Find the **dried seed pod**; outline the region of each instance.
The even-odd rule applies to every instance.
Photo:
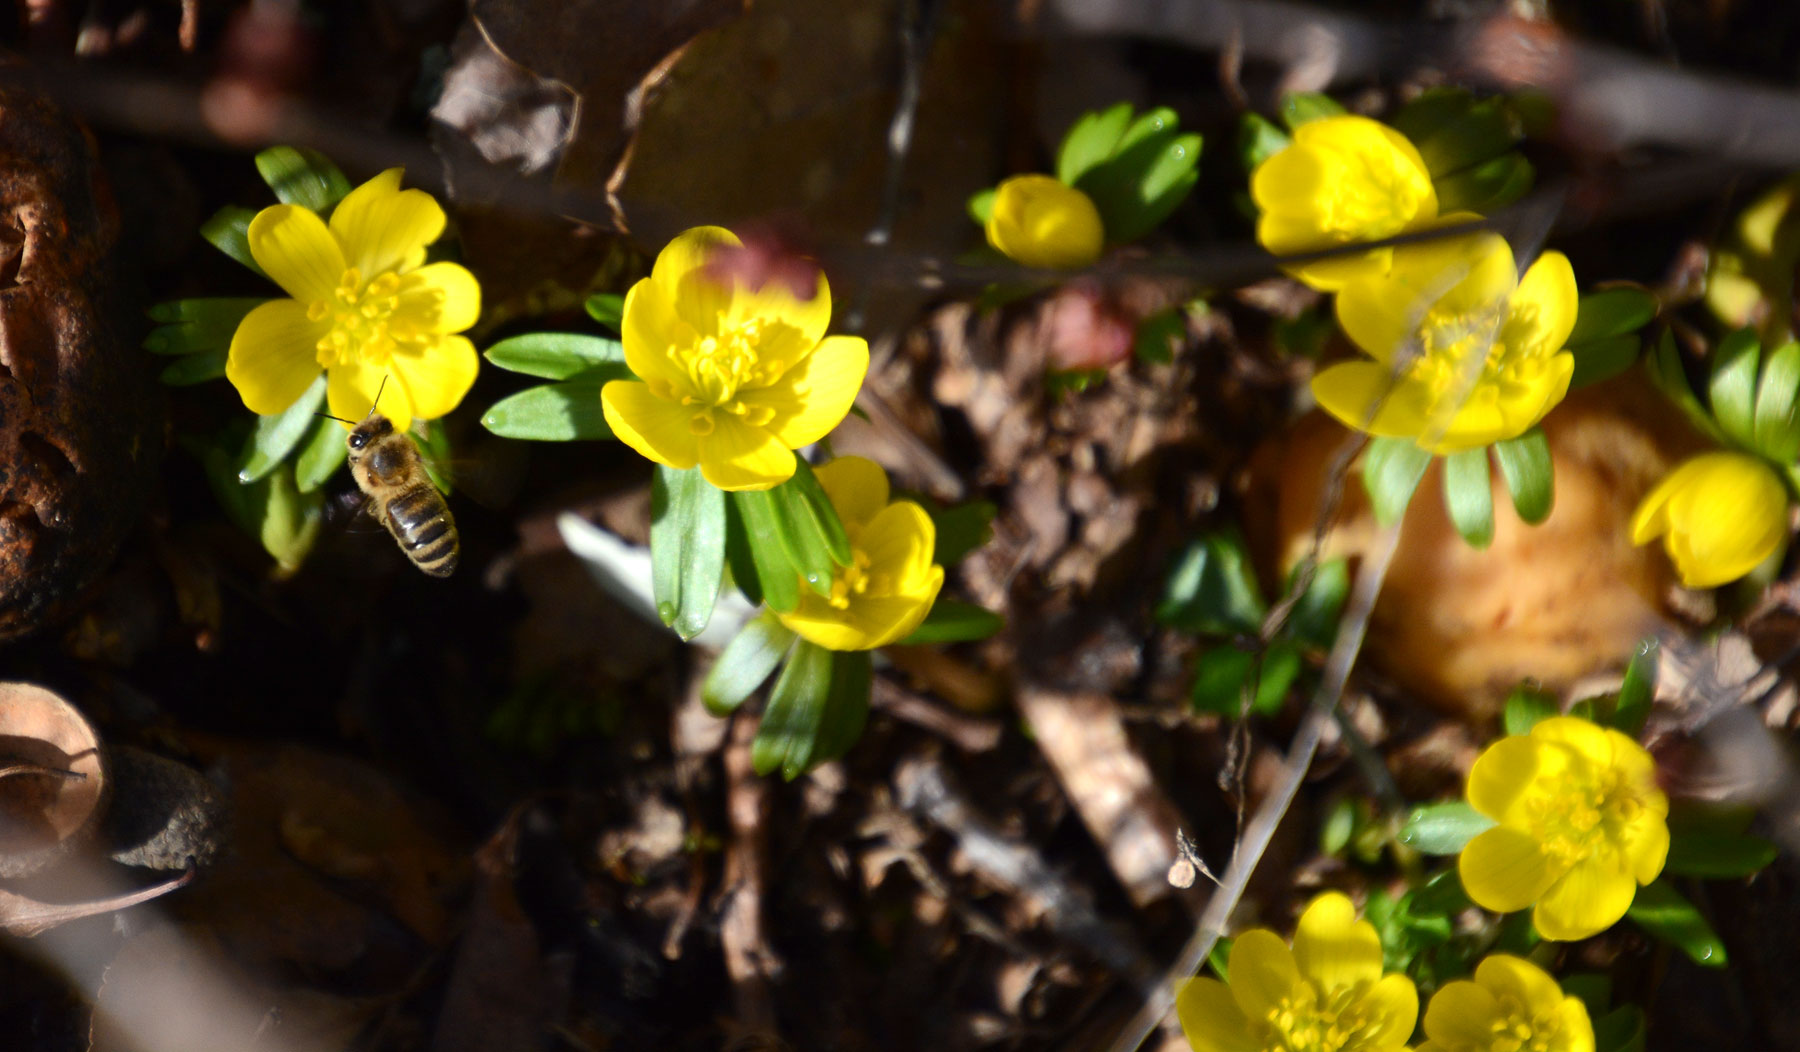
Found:
[[[75,708],[57,694],[33,684],[0,681],[0,878],[16,878],[36,872],[62,856],[91,829],[107,797],[108,783],[96,732]]]
[[[136,523],[154,480],[162,446],[160,398],[147,358],[130,339],[137,312],[121,303],[114,264],[119,222],[88,136],[47,102],[19,88],[0,89],[0,641],[21,636],[51,621],[107,564],[127,531]]]
[[[107,757],[114,790],[105,820],[104,838],[111,858],[120,864],[160,870],[180,870],[210,863],[218,853],[226,814],[226,803],[204,776],[188,766],[141,749],[123,746],[108,748]]]

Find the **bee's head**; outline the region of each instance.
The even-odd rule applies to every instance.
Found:
[[[372,415],[353,427],[347,439],[348,448],[352,453],[359,452],[378,440],[393,433],[393,425],[389,419],[380,415]]]

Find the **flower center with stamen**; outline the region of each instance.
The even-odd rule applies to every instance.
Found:
[[[1268,1014],[1265,1020],[1267,1030],[1263,1047],[1268,1052],[1336,1052],[1367,1047],[1382,1021],[1368,1014],[1362,1002],[1365,983],[1334,990],[1321,1005],[1310,984],[1281,1000]]]
[[[1504,300],[1489,307],[1463,314],[1432,311],[1421,324],[1417,357],[1405,368],[1408,379],[1427,388],[1434,404],[1447,396],[1466,391],[1472,397],[1492,401],[1498,399],[1497,383],[1503,378],[1522,379],[1530,363],[1530,356],[1512,354],[1500,331],[1506,305]]]
[[[1560,1026],[1554,1018],[1533,1016],[1522,1006],[1510,1000],[1502,1001],[1503,1016],[1491,1025],[1491,1036],[1486,1052],[1558,1052],[1565,1047]]]
[[[673,363],[686,374],[687,390],[679,391],[667,381],[651,380],[652,392],[665,399],[694,408],[689,430],[698,435],[710,434],[716,427],[715,412],[733,414],[752,427],[764,427],[774,418],[772,407],[752,405],[739,396],[743,391],[763,388],[778,378],[759,353],[764,321],[752,318],[730,326],[721,319],[717,335],[702,336],[689,347],[670,349]]]
[[[1624,782],[1618,771],[1609,769],[1594,775],[1572,771],[1562,777],[1551,791],[1538,796],[1528,803],[1527,810],[1534,837],[1548,856],[1559,866],[1570,867],[1592,856],[1609,841],[1619,840],[1623,830],[1641,811],[1643,804]]]
[[[381,274],[364,285],[360,271],[352,266],[344,271],[338,286],[330,298],[317,300],[308,305],[307,318],[313,322],[330,321],[331,329],[315,344],[317,361],[323,367],[361,362],[382,366],[389,362],[398,342],[410,335],[396,331],[393,316],[399,304],[400,277],[390,272]]]
[[[861,548],[852,548],[852,563],[835,569],[828,602],[834,608],[840,610],[848,609],[853,599],[860,597],[872,590],[879,592],[887,590],[887,574],[870,572],[871,559]]]

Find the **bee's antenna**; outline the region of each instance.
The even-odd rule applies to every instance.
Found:
[[[355,422],[323,412],[318,412],[313,415],[334,420],[354,426]]]
[[[384,374],[383,380],[379,386],[377,394],[371,405],[369,412],[371,416],[375,414],[376,407],[378,406],[381,395],[385,389],[385,385],[392,374]]]

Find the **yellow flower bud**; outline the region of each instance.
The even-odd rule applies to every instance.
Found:
[[[1086,266],[1098,259],[1104,242],[1104,228],[1097,208],[1085,194],[1046,174],[1010,177],[998,186],[985,232],[990,244],[1008,257],[1027,266],[1064,269]]]
[[[1684,584],[1693,588],[1715,587],[1744,576],[1777,551],[1787,536],[1788,493],[1772,469],[1759,458],[1737,452],[1716,452],[1693,457],[1676,468],[1647,495],[1631,519],[1632,543],[1642,545],[1660,536]]]
[[[1548,1052],[1592,1052],[1597,1046],[1592,1024],[1582,1001],[1565,993],[1554,978],[1526,959],[1497,953],[1484,959],[1476,968],[1473,980],[1458,980],[1445,984],[1431,999],[1423,1019],[1427,1039],[1418,1052],[1516,1052],[1527,1049]]]

